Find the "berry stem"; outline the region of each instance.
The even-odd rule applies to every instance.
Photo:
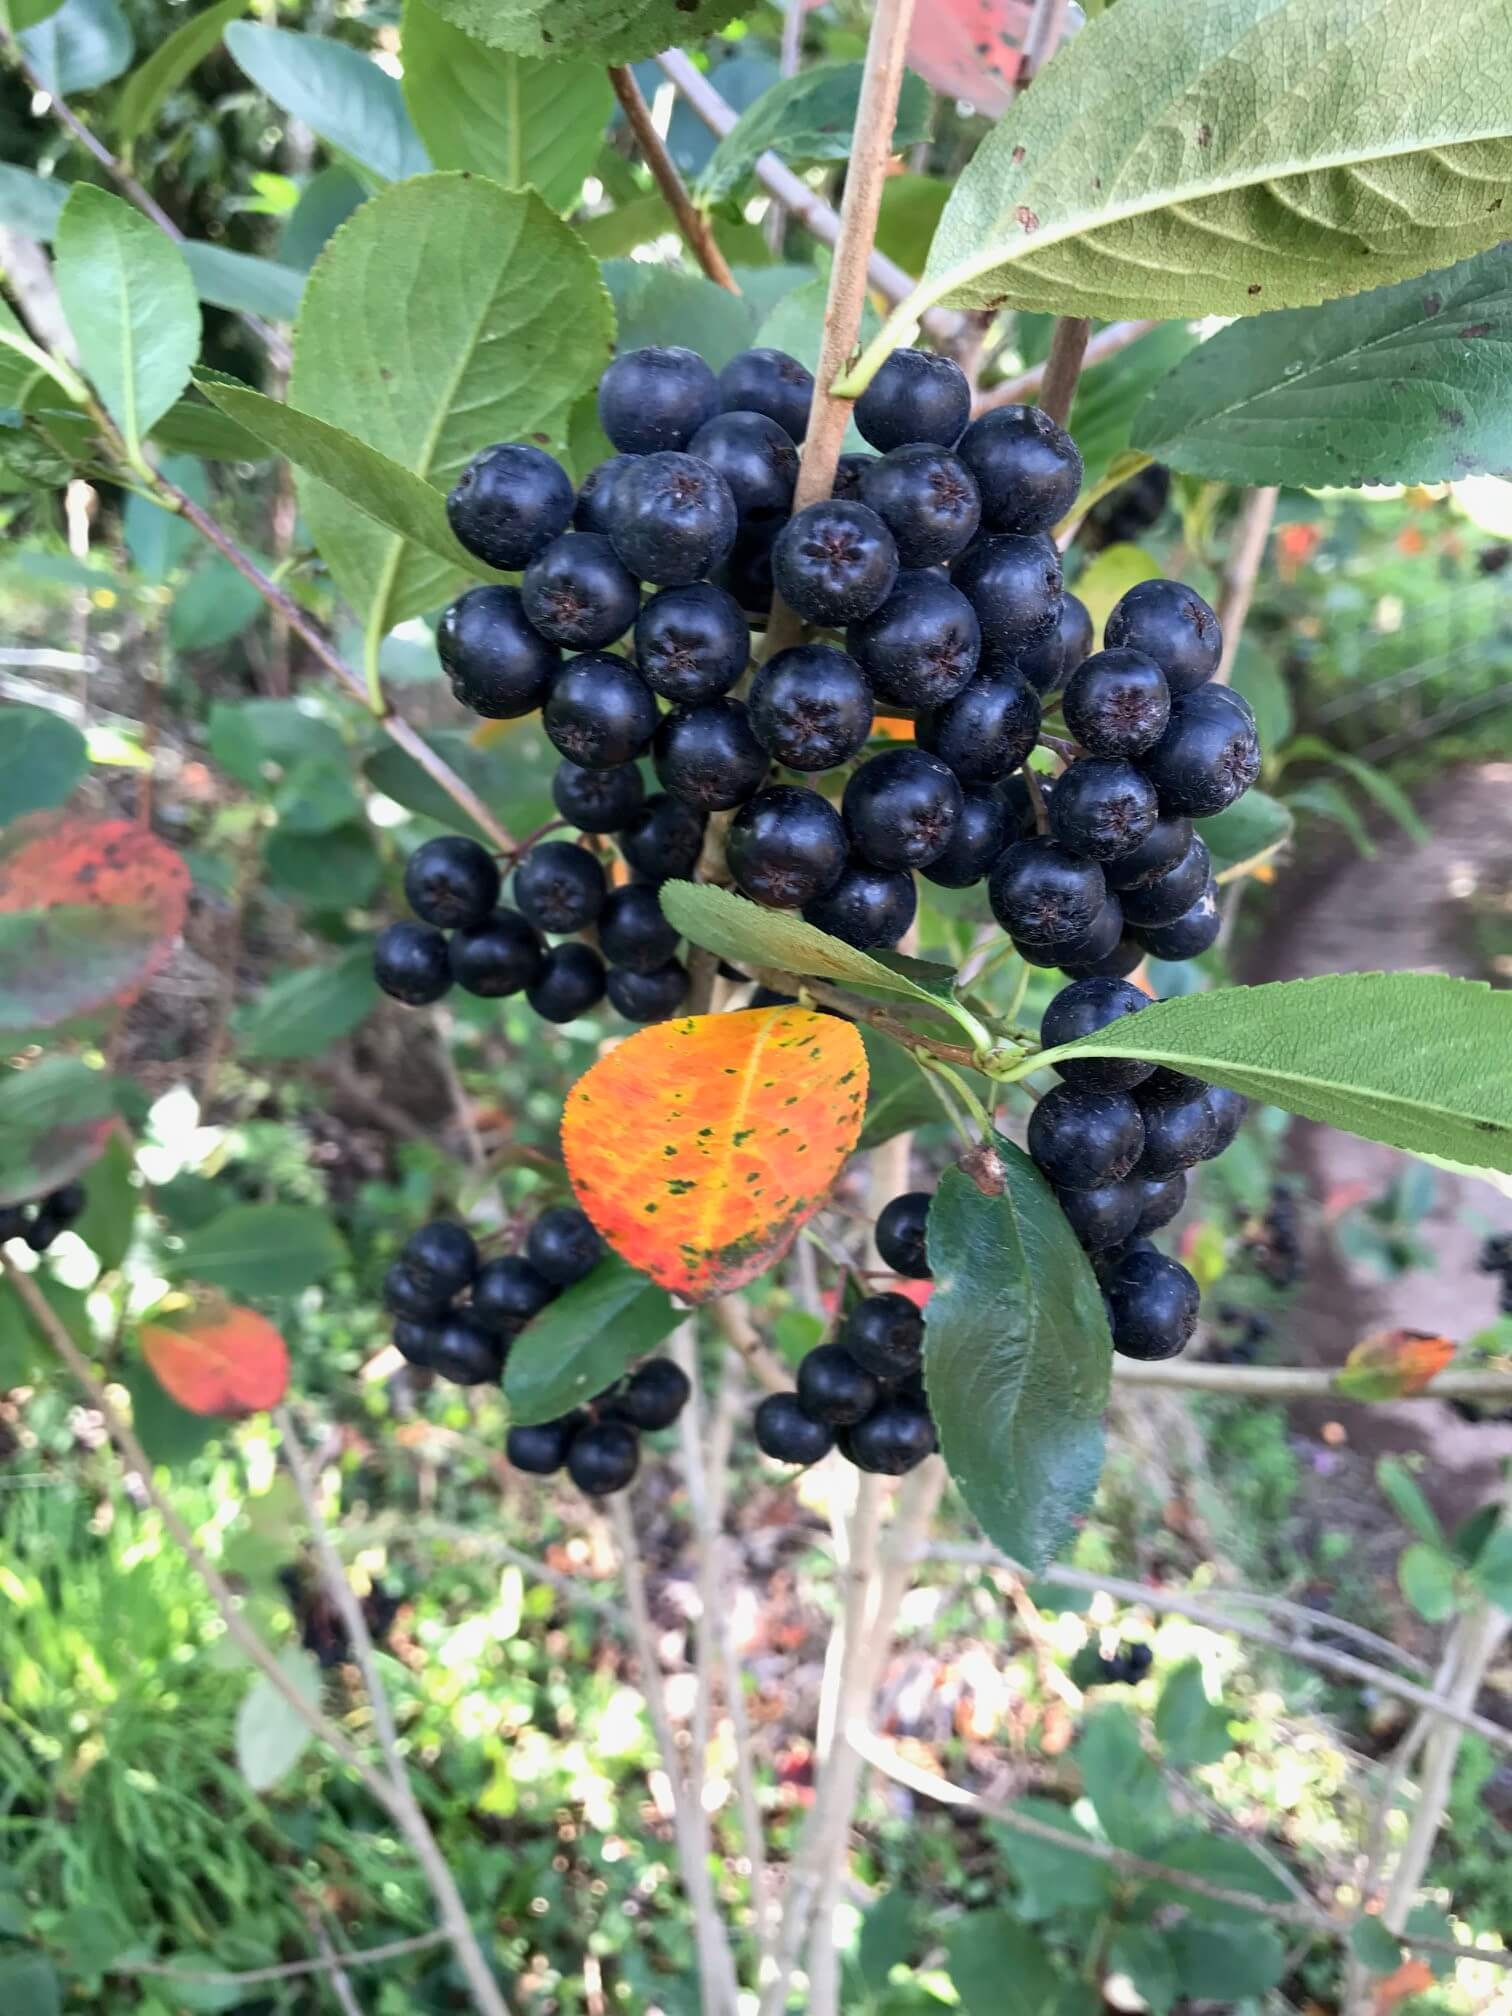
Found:
[[[609,65],[608,76],[644,160],[683,237],[708,278],[738,297],[741,291],[718,244],[709,217],[694,204],[662,140],[632,70],[626,65]]]
[[[1067,424],[1087,349],[1091,330],[1090,320],[1080,317],[1060,316],[1055,321],[1038,401],[1041,410],[1063,427]]]
[[[1026,763],[1022,769],[1027,792],[1034,813],[1036,832],[1041,835],[1047,834],[1049,827],[1048,813],[1039,779],[1032,767]]]
[[[949,1084],[976,1124],[982,1141],[989,1139],[994,1129],[991,1116],[968,1084],[951,1066],[931,1057],[923,1050],[914,1050],[915,1061],[929,1077],[941,1079]],[[956,1123],[965,1147],[969,1150],[978,1145],[956,1118]]]

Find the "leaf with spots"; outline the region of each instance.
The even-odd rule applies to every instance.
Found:
[[[561,1133],[568,1172],[582,1207],[619,1256],[671,1292],[697,1303],[738,1288],[768,1269],[823,1203],[859,1137],[867,1093],[867,1060],[857,1029],[843,1021],[791,1007],[682,1018],[640,1031],[599,1061],[568,1093]]]
[[[1348,1397],[1364,1401],[1384,1401],[1421,1393],[1453,1361],[1457,1347],[1447,1337],[1411,1330],[1399,1329],[1375,1332],[1353,1347],[1335,1380],[1335,1389]]]
[[[73,1179],[97,1160],[117,1125],[115,1087],[110,1077],[72,1057],[45,1057],[23,1070],[12,1070],[0,1076],[0,1207],[33,1200]]]
[[[549,1421],[596,1397],[666,1337],[683,1318],[666,1293],[613,1254],[602,1261],[587,1278],[568,1289],[527,1325],[510,1348],[504,1383],[512,1422],[527,1425]]]
[[[144,828],[125,820],[86,820],[47,812],[16,821],[0,838],[0,1033],[47,1029],[113,1002],[126,1002],[164,962],[185,920],[190,877],[180,857]]]
[[[284,1397],[289,1381],[289,1353],[280,1332],[263,1316],[213,1296],[183,1312],[140,1327],[139,1338],[143,1355],[162,1388],[182,1407],[198,1416],[247,1414],[272,1407]]]

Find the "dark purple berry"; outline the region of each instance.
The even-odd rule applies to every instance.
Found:
[[[804,920],[835,938],[862,950],[894,947],[914,922],[918,895],[910,872],[877,868],[864,861],[851,860],[832,889],[803,908]]]
[[[751,729],[746,707],[742,702],[723,699],[673,709],[662,722],[656,736],[654,755],[656,774],[664,789],[677,799],[706,810],[730,809],[747,801],[759,787],[769,767],[769,759]]]
[[[485,998],[503,998],[535,985],[542,973],[544,950],[536,930],[515,910],[501,908],[480,925],[454,932],[448,948],[452,978],[466,991]]]
[[[546,950],[538,979],[525,992],[530,1008],[545,1020],[558,1024],[570,1022],[589,1012],[605,995],[605,969],[603,960],[591,947],[577,942],[569,942]]]
[[[1086,606],[1075,594],[1063,592],[1060,614],[1054,627],[1037,640],[1018,646],[1013,655],[1017,666],[1044,697],[1056,692],[1092,650],[1094,635],[1092,619]]]
[[[897,1476],[915,1468],[937,1450],[938,1442],[933,1420],[925,1409],[900,1398],[884,1401],[875,1411],[847,1431],[844,1452],[856,1467],[870,1473]]]
[[[981,630],[974,610],[964,596],[936,571],[906,569],[900,572],[891,595],[872,615],[847,629],[846,646],[868,677],[878,698],[890,704],[915,709],[939,707],[956,698],[976,674],[981,648]]]
[[[892,533],[902,567],[922,568],[949,563],[961,553],[976,533],[982,512],[976,483],[969,469],[949,449],[925,442],[912,442],[889,452],[862,471],[859,487],[860,501],[877,514]]]
[[[1237,1136],[1248,1110],[1249,1102],[1244,1095],[1223,1086],[1209,1086],[1207,1095],[1209,1106],[1215,1118],[1215,1142],[1208,1159],[1212,1159],[1225,1151]]]
[[[877,1219],[874,1237],[878,1252],[885,1265],[907,1278],[928,1279],[931,1273],[927,1252],[927,1220],[932,1194],[924,1190],[902,1193],[889,1202]]]
[[[687,996],[689,977],[686,967],[677,959],[671,959],[647,975],[624,968],[611,968],[607,977],[607,992],[611,1004],[622,1017],[634,1023],[652,1023],[665,1019],[677,1011]]]
[[[1105,647],[1140,651],[1160,665],[1173,695],[1189,693],[1207,682],[1217,670],[1222,651],[1222,630],[1216,614],[1201,596],[1180,582],[1160,579],[1138,583],[1125,594],[1111,612],[1104,627]]]
[[[430,1348],[430,1366],[438,1375],[455,1384],[465,1386],[496,1383],[502,1374],[505,1353],[501,1339],[464,1311],[452,1316],[439,1327]]]
[[[1053,633],[1059,619],[1063,594],[1060,559],[1051,541],[1029,536],[983,536],[974,541],[951,569],[951,582],[970,600],[983,630],[983,669],[1017,669],[1018,651]]]
[[[689,444],[689,453],[715,467],[728,485],[742,526],[785,519],[790,514],[799,465],[798,451],[786,430],[769,416],[753,411],[726,411],[707,422]]]
[[[405,897],[416,917],[443,930],[475,925],[487,918],[498,899],[501,878],[495,861],[479,843],[464,836],[447,835],[428,840],[416,848],[406,864],[404,880]]]
[[[795,443],[806,435],[814,385],[813,375],[801,362],[781,350],[763,347],[738,353],[719,373],[718,386],[723,412],[755,412],[773,419]]]
[[[1071,764],[1059,779],[1049,810],[1051,834],[1067,849],[1099,861],[1115,859],[1137,847],[1155,824],[1159,809],[1155,791],[1141,772],[1123,759],[1088,757]]]
[[[1151,956],[1168,961],[1178,961],[1198,957],[1215,943],[1221,929],[1222,919],[1218,905],[1216,883],[1210,878],[1202,894],[1172,922],[1156,926],[1131,927],[1133,934]]]
[[[567,842],[549,841],[535,845],[514,870],[513,897],[522,915],[541,932],[565,937],[585,930],[596,921],[605,902],[606,888],[603,869],[597,858],[582,847]]]
[[[538,709],[561,662],[561,651],[529,624],[519,590],[507,585],[473,587],[446,608],[437,630],[437,652],[457,701],[488,720],[515,718]]]
[[[401,1250],[399,1264],[422,1289],[435,1294],[443,1304],[462,1292],[472,1282],[478,1266],[478,1254],[475,1242],[465,1227],[446,1220],[437,1220],[419,1228],[407,1239]]]
[[[613,1415],[644,1431],[653,1432],[672,1426],[681,1413],[691,1394],[691,1383],[682,1368],[668,1357],[653,1358],[635,1370],[612,1402]]]
[[[1252,715],[1246,704],[1228,688],[1209,685],[1173,697],[1169,722],[1160,740],[1141,758],[1141,766],[1158,792],[1162,811],[1201,818],[1214,815],[1236,801],[1259,777],[1262,757]]]
[[[436,1345],[439,1339],[440,1327],[437,1323],[409,1318],[399,1318],[394,1324],[392,1338],[395,1347],[409,1365],[424,1369],[431,1369]]]
[[[1106,904],[1106,886],[1100,864],[1071,852],[1048,836],[1039,836],[1014,843],[998,860],[989,876],[989,901],[995,918],[1015,941],[1030,945],[1074,944],[1090,932]]]
[[[878,868],[924,868],[946,851],[961,815],[963,795],[959,781],[947,766],[922,749],[902,747],[883,751],[856,770],[846,786],[842,804],[844,822],[856,852]]]
[[[627,865],[637,877],[652,883],[692,877],[700,858],[706,830],[706,817],[700,810],[665,793],[656,793],[645,801],[615,837]]]
[[[541,717],[547,733],[559,753],[588,769],[606,769],[632,761],[647,747],[657,727],[658,715],[654,696],[634,667],[622,658],[602,653],[587,653],[567,661],[553,682]]]
[[[754,1424],[755,1439],[763,1454],[777,1461],[805,1466],[821,1460],[835,1444],[831,1427],[805,1414],[795,1394],[779,1393],[767,1396],[756,1409]]]
[[[507,1434],[505,1452],[507,1461],[516,1469],[532,1475],[550,1475],[562,1470],[571,1442],[583,1424],[580,1416],[570,1415],[544,1423],[511,1427]]]
[[[877,1405],[881,1391],[878,1381],[839,1344],[823,1344],[810,1351],[799,1364],[796,1381],[798,1402],[807,1416],[832,1426],[850,1425],[862,1419]]]
[[[842,766],[866,744],[873,718],[873,692],[858,663],[844,651],[822,644],[802,644],[778,652],[763,664],[752,685],[746,705],[752,730],[773,761],[802,772],[820,771]]]
[[[567,822],[582,831],[598,834],[613,832],[624,826],[644,799],[644,782],[634,761],[604,769],[588,769],[567,759],[558,766],[552,782],[552,798],[557,811]]]
[[[430,1277],[420,1277],[399,1260],[387,1268],[383,1285],[383,1305],[392,1314],[405,1320],[424,1322],[439,1317],[451,1304],[453,1293]]]
[[[1169,871],[1188,853],[1193,837],[1192,822],[1182,817],[1161,816],[1136,850],[1107,864],[1105,870],[1110,888],[1124,892],[1149,884]]]
[[[1063,710],[1068,731],[1092,756],[1133,758],[1155,745],[1167,726],[1171,703],[1169,690],[1159,666],[1144,654],[1127,650],[1105,650],[1084,660],[1070,676],[1065,687]]]
[[[750,654],[750,631],[736,599],[706,581],[682,587],[665,589],[645,604],[635,625],[635,653],[642,675],[652,690],[673,701],[686,704],[717,698],[727,692],[744,673]]]
[[[608,536],[611,532],[614,489],[617,479],[635,458],[617,454],[594,468],[585,478],[578,491],[572,522],[576,529]]]
[[[1007,806],[996,793],[978,786],[964,789],[961,812],[945,851],[921,870],[927,880],[945,888],[967,888],[984,878],[1009,841]]]
[[[621,354],[610,363],[599,385],[597,404],[600,423],[613,446],[625,455],[645,457],[660,451],[683,449],[700,427],[720,409],[719,387],[711,367],[692,350],[678,346],[652,346]]]
[[[860,482],[867,468],[877,460],[876,456],[861,452],[853,452],[840,455],[831,492],[833,498],[839,500],[860,501]]]
[[[603,905],[598,932],[600,947],[611,966],[629,969],[643,976],[662,968],[676,951],[680,935],[664,916],[655,887],[644,883],[632,883],[610,890]]]
[[[1145,1141],[1140,1108],[1129,1093],[1061,1084],[1051,1088],[1037,1103],[1028,1123],[1027,1144],[1032,1159],[1057,1189],[1093,1188],[1122,1180],[1135,1168]]]
[[[1144,1128],[1144,1145],[1137,1171],[1140,1177],[1162,1180],[1196,1165],[1213,1154],[1217,1136],[1217,1117],[1207,1097],[1209,1088],[1198,1081],[1187,1081],[1181,1075],[1158,1072],[1137,1091]]]
[[[734,546],[738,520],[734,499],[723,477],[710,464],[684,453],[650,453],[635,461],[615,483],[612,511],[614,548],[634,577],[663,586],[681,586],[699,582],[724,560]]]
[[[520,587],[525,613],[539,634],[571,650],[597,650],[621,638],[635,620],[640,600],[639,582],[622,564],[608,538],[600,533],[569,531],[559,536],[525,570]]]
[[[487,564],[506,572],[524,568],[570,523],[575,501],[571,480],[552,456],[531,445],[500,444],[483,449],[471,459],[446,499],[446,509],[451,528],[462,545]]]
[[[558,1287],[570,1287],[585,1278],[599,1263],[605,1252],[603,1241],[584,1212],[574,1206],[555,1206],[543,1212],[531,1228],[526,1247],[528,1261],[545,1279]]]
[[[1211,870],[1209,851],[1202,839],[1194,837],[1183,856],[1162,874],[1124,891],[1122,899],[1125,918],[1131,927],[1145,928],[1170,924],[1183,915],[1202,895],[1206,888]]]
[[[1136,1177],[1141,1199],[1140,1212],[1131,1236],[1147,1236],[1164,1227],[1178,1215],[1186,1200],[1187,1178],[1183,1171],[1162,1178]]]
[[[1197,1283],[1189,1272],[1177,1262],[1156,1252],[1139,1251],[1128,1254],[1116,1267],[1106,1289],[1115,1350],[1128,1357],[1146,1361],[1165,1359],[1179,1354],[1195,1330],[1200,1297]]]
[[[1150,1005],[1148,997],[1124,979],[1090,978],[1074,981],[1054,997],[1045,1010],[1041,1025],[1041,1042],[1048,1050],[1096,1033]],[[1156,1067],[1142,1060],[1122,1058],[1069,1058],[1053,1066],[1065,1082],[1103,1089],[1129,1089],[1147,1079]]]
[[[854,417],[858,430],[870,445],[884,452],[912,443],[927,442],[953,448],[970,418],[971,390],[963,371],[952,360],[916,349],[898,349],[886,359],[856,403]]]
[[[891,534],[878,516],[860,503],[830,500],[813,504],[796,514],[780,532],[773,548],[773,580],[778,593],[798,615],[822,627],[839,628],[869,616],[891,593],[898,571],[897,551]]]
[[[976,478],[982,501],[982,522],[991,533],[1030,534],[1048,532],[1074,507],[1083,477],[1082,458],[1068,433],[1038,407],[1007,405],[988,412],[971,423],[960,440],[959,453]]]
[[[1040,697],[1016,669],[1010,667],[995,673],[981,672],[951,703],[920,718],[916,733],[918,744],[947,764],[963,784],[988,784],[1000,781],[1024,762],[1038,737],[1041,720]]]
[[[1124,1243],[1135,1231],[1141,1208],[1141,1185],[1132,1178],[1082,1189],[1064,1189],[1057,1192],[1058,1202],[1079,1244],[1088,1252],[1101,1252]]]
[[[607,1496],[626,1488],[633,1479],[639,1463],[639,1436],[634,1428],[619,1420],[600,1420],[581,1428],[570,1440],[566,1458],[567,1472],[575,1485],[589,1496]]]
[[[485,1262],[474,1279],[471,1306],[475,1319],[497,1332],[514,1334],[557,1297],[559,1289],[522,1256],[508,1255]]]
[[[373,966],[375,980],[384,993],[408,1006],[428,1005],[444,997],[452,982],[446,936],[435,928],[401,920],[386,927],[375,938]]]
[[[737,812],[726,835],[726,859],[735,886],[754,901],[770,907],[801,908],[826,894],[839,881],[847,862],[846,832],[839,813],[816,792],[803,787],[773,786],[760,791]]]

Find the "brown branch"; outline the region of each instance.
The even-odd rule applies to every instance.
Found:
[[[1276,510],[1280,490],[1272,485],[1252,490],[1244,502],[1235,526],[1228,556],[1222,572],[1217,610],[1223,633],[1222,655],[1215,679],[1220,684],[1229,682]]]
[[[977,415],[1008,404],[1022,403],[1037,394],[1044,383],[1049,363],[1048,359],[995,386],[976,398],[973,410]],[[1121,352],[1157,326],[1153,320],[1115,322],[1092,337],[1086,346],[1082,369],[1090,369]]]
[[[1229,1365],[1179,1359],[1147,1363],[1116,1357],[1113,1372],[1120,1385],[1210,1392],[1278,1401],[1325,1397],[1363,1405],[1378,1404],[1350,1394],[1338,1384],[1348,1369]],[[1392,1403],[1440,1399],[1489,1399],[1512,1405],[1512,1375],[1489,1369],[1445,1371],[1411,1394],[1394,1396]]]
[[[793,1379],[786,1366],[761,1339],[750,1316],[747,1304],[738,1296],[728,1295],[716,1298],[712,1305],[712,1312],[727,1341],[745,1362],[760,1385],[769,1393],[787,1393],[793,1389]]]
[[[186,1971],[166,1962],[143,1961],[118,1963],[107,1970],[111,1975],[125,1977],[148,1976],[189,1987],[239,1987],[370,1966],[431,1949],[446,1942],[449,1936],[441,1929],[371,1947],[330,1953],[329,1957],[313,1958],[238,1972]]]
[[[1061,316],[1055,320],[1038,401],[1041,410],[1063,428],[1067,425],[1078,382],[1088,350],[1091,327],[1088,318]]]
[[[708,278],[735,295],[741,291],[717,242],[709,217],[694,204],[656,127],[632,70],[628,66],[610,65],[607,74],[644,160],[684,239]]]

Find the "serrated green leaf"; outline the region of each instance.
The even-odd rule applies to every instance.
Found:
[[[1058,1971],[1048,1949],[1035,1934],[1004,1909],[970,1912],[951,1929],[947,1941],[947,1968],[965,2016],[1045,2016],[1066,1979]]]
[[[511,829],[527,833],[555,816],[549,788],[554,756],[540,726],[533,721],[510,724],[510,732],[481,747],[458,731],[437,731],[425,739]],[[494,844],[448,797],[425,770],[401,750],[388,746],[377,751],[363,766],[368,783],[409,810],[445,825],[448,831],[467,834]]]
[[[1384,1975],[1393,1973],[1402,1963],[1403,1953],[1400,1943],[1379,1917],[1369,1915],[1359,1918],[1351,1929],[1348,1941],[1349,1949],[1365,1968],[1372,1973]]]
[[[1440,1622],[1452,1615],[1457,1607],[1456,1574],[1454,1562],[1439,1548],[1419,1541],[1411,1544],[1403,1553],[1398,1562],[1398,1580],[1403,1594],[1415,1610],[1428,1622]]]
[[[511,1347],[505,1371],[505,1393],[513,1420],[526,1425],[553,1420],[603,1391],[672,1331],[683,1318],[667,1293],[613,1254],[580,1283],[564,1292],[522,1331]]]
[[[173,1276],[209,1283],[232,1295],[269,1299],[294,1295],[333,1272],[347,1261],[346,1243],[325,1211],[304,1205],[238,1205],[226,1210],[188,1236],[173,1263]]]
[[[1228,1716],[1220,1704],[1214,1704],[1208,1697],[1201,1662],[1191,1658],[1178,1665],[1165,1680],[1156,1712],[1155,1733],[1169,1764],[1186,1767],[1198,1767],[1215,1762],[1229,1751]]]
[[[1512,247],[1501,244],[1455,267],[1313,308],[1271,314],[1234,324],[1197,349],[1152,393],[1135,422],[1133,440],[1158,460],[1197,475],[1240,483],[1332,486],[1458,479],[1475,471],[1512,472]]]
[[[868,1060],[868,1095],[865,1119],[856,1152],[864,1152],[900,1134],[941,1119],[944,1111],[925,1073],[901,1045],[875,1029],[862,1028],[861,1033]]]
[[[598,381],[612,343],[612,312],[594,261],[573,232],[532,192],[510,192],[479,176],[434,173],[389,188],[359,208],[334,236],[312,270],[297,326],[290,400],[294,407],[354,436],[443,496],[479,447],[496,440],[563,441],[573,401]],[[441,602],[466,578],[458,567],[376,525],[329,486],[307,477],[300,482],[301,503],[317,546],[347,598],[379,635]]]
[[[1471,1569],[1472,1578],[1487,1600],[1512,1613],[1512,1526],[1504,1526],[1484,1543],[1474,1560]]]
[[[262,1673],[252,1677],[235,1719],[235,1752],[237,1765],[253,1792],[268,1791],[291,1770],[313,1738],[309,1724]],[[301,1699],[312,1709],[319,1705],[321,1686],[320,1670],[311,1654],[295,1646],[278,1654],[278,1665]]]
[[[355,1029],[378,1004],[379,994],[373,977],[371,949],[364,944],[336,961],[308,967],[266,983],[236,1027],[241,1052],[253,1058],[282,1059],[318,1056]]]
[[[818,64],[774,84],[746,109],[720,142],[697,181],[695,195],[701,205],[711,207],[737,195],[752,174],[757,157],[770,149],[791,167],[847,159],[852,151],[854,127],[864,73],[862,62]],[[928,137],[929,93],[921,77],[904,73],[890,152],[902,152]]]
[[[183,252],[133,206],[97,187],[80,183],[71,193],[57,222],[55,275],[62,305],[87,374],[132,449],[185,391],[200,342],[200,311]]]
[[[268,836],[264,850],[264,866],[271,884],[310,910],[342,912],[370,901],[381,879],[381,864],[369,828],[353,825],[316,836],[295,835],[280,828]]]
[[[1099,1709],[1087,1717],[1073,1753],[1082,1775],[1083,1789],[1108,1840],[1119,1848],[1153,1857],[1172,1830],[1172,1817],[1157,1765],[1144,1749],[1134,1717],[1121,1706],[1111,1705]]]
[[[62,1987],[57,1973],[50,1960],[38,1952],[22,1949],[0,1951],[0,2004],[10,2016],[61,2016],[63,2006]]]
[[[593,168],[616,101],[602,63],[588,59],[535,61],[494,48],[448,21],[424,0],[405,0],[402,31],[404,100],[436,168],[480,171],[508,188],[534,187],[554,210],[568,212],[578,203],[585,178]]]
[[[224,30],[227,47],[241,69],[283,111],[307,124],[320,138],[386,182],[423,174],[430,165],[424,147],[411,124],[399,83],[358,49],[330,38],[237,21]]]
[[[209,304],[279,322],[289,322],[296,318],[306,276],[295,268],[197,240],[185,240],[182,248],[199,298]]]
[[[1471,0],[1456,8],[1449,36],[1436,0],[1121,0],[1077,35],[991,132],[957,182],[909,314],[937,301],[973,308],[1008,306],[1095,317],[1237,315],[1304,305],[1400,279],[1490,247],[1507,231],[1501,206],[1512,180],[1512,105],[1486,52],[1504,45],[1512,23],[1507,0]]]
[[[1252,1924],[1240,1929],[1188,1922],[1172,1927],[1166,1935],[1179,1987],[1185,1995],[1230,2006],[1247,1996],[1260,1995],[1276,1984],[1286,1972],[1286,1947],[1279,1933],[1269,1924]]]
[[[741,9],[741,0],[434,0],[437,12],[458,27],[497,48],[530,58],[588,55],[603,63],[633,63],[678,43],[693,45],[726,25]]]
[[[1405,1525],[1429,1546],[1444,1551],[1446,1544],[1441,1526],[1420,1487],[1399,1457],[1387,1455],[1381,1458],[1376,1467],[1376,1479],[1379,1487]]]
[[[701,275],[626,258],[605,260],[601,275],[613,298],[617,322],[617,347],[621,352],[650,345],[678,343],[696,350],[716,371],[755,339],[755,324],[749,304]]]
[[[1259,1902],[1286,1902],[1290,1894],[1280,1876],[1248,1843],[1234,1836],[1203,1829],[1162,1842],[1157,1860],[1174,1873],[1196,1876],[1220,1888],[1238,1892],[1251,1892]],[[1248,1924],[1253,1915],[1241,1905],[1208,1898],[1172,1883],[1156,1881],[1141,1889],[1140,1901],[1151,1910],[1160,1905],[1179,1906],[1190,1916],[1204,1920],[1240,1920]]]
[[[259,591],[226,560],[216,554],[201,564],[176,593],[169,611],[167,636],[175,649],[183,651],[214,649],[229,642],[261,614],[264,606]]]
[[[149,431],[155,444],[171,454],[195,456],[213,460],[262,461],[271,453],[267,445],[220,411],[196,398],[187,398],[176,403]]]
[[[62,804],[84,773],[89,759],[84,735],[71,722],[51,710],[12,702],[5,710],[5,736],[0,739],[0,825],[29,812]]]
[[[227,26],[244,12],[251,0],[220,0],[183,22],[131,73],[121,91],[116,110],[115,123],[117,137],[128,147],[148,127],[165,98],[218,46]]]
[[[907,273],[923,270],[931,242],[950,193],[950,184],[942,179],[911,173],[891,175],[884,181],[876,237],[876,248],[897,263]]]
[[[1217,872],[1254,860],[1289,840],[1295,824],[1289,807],[1261,791],[1252,790],[1224,812],[1197,822],[1197,829],[1210,851]]]
[[[271,771],[282,773],[311,760],[341,762],[347,748],[335,726],[296,701],[269,699],[236,703],[218,702],[211,708],[208,733],[210,752],[216,762],[240,783],[251,789],[266,790]]]
[[[1229,989],[1156,1003],[1140,1015],[1036,1059],[1036,1066],[1074,1054],[1140,1057],[1179,1068],[1318,1121],[1412,1152],[1436,1154],[1474,1166],[1512,1170],[1512,1079],[1504,1065],[1512,1046],[1512,996],[1479,983],[1431,975],[1398,973],[1342,975]]]
[[[1090,1501],[1103,1460],[1103,1422],[1110,1377],[1111,1342],[1098,1283],[1044,1179],[1021,1150],[996,1134],[991,1142],[1003,1166],[1000,1194],[988,1194],[958,1166],[944,1172],[929,1214],[928,1243],[935,1287],[925,1311],[925,1379],[945,1461],[967,1504],[991,1540],[1031,1569],[1044,1568]]]
[[[163,508],[144,495],[134,492],[126,497],[123,515],[123,537],[134,567],[151,585],[163,585],[182,564],[186,556],[196,549],[198,536],[182,514]],[[167,457],[159,465],[160,474],[202,507],[210,506],[209,487],[202,464],[190,457]]]
[[[1016,1830],[1009,1824],[988,1821],[985,1828],[995,1842],[1000,1858],[1013,1875],[1019,1894],[1016,1901],[1021,1916],[1033,1923],[1054,1917],[1063,1911],[1099,1913],[1110,1904],[1114,1880],[1108,1866],[1071,1847],[1062,1849]],[[1013,1811],[1064,1833],[1072,1843],[1087,1843],[1092,1837],[1066,1806],[1045,1798],[1030,1796],[1013,1801]]]
[[[43,177],[10,163],[0,162],[0,222],[40,242],[50,241],[71,185],[54,177]]]
[[[1152,391],[1194,346],[1196,340],[1187,325],[1178,322],[1160,325],[1111,358],[1085,372],[1079,381],[1068,427],[1084,460],[1082,497],[1076,510],[1086,510],[1093,494],[1129,451],[1136,420]]]
[[[67,0],[19,37],[27,59],[48,90],[64,96],[96,88],[121,75],[130,65],[134,47],[131,28],[117,0]]]
[[[1175,1969],[1163,1932],[1149,1926],[1129,1925],[1117,1930],[1107,1953],[1109,1970],[1126,1974],[1155,2016],[1164,2016],[1173,2006],[1179,1991]]]

